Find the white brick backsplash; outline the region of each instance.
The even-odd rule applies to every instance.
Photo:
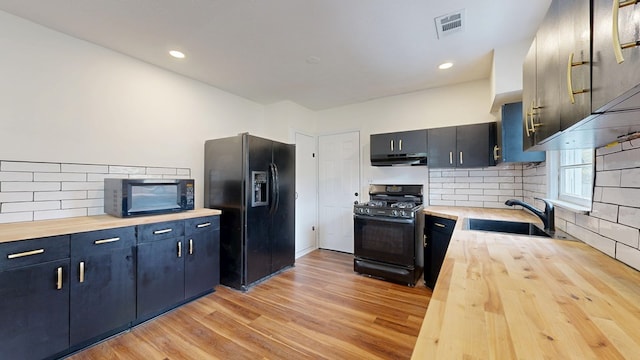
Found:
[[[84,173],[109,173],[109,166],[105,165],[101,165],[79,164],[61,164],[61,172]]]
[[[66,181],[86,181],[88,175],[81,173],[33,173],[34,181],[55,181],[59,182]]]
[[[618,214],[618,222],[622,224],[628,225],[636,228],[640,228],[640,208],[635,208],[620,206]]]
[[[593,247],[612,257],[615,257],[615,251],[616,241],[602,236],[596,233],[590,231],[584,228],[578,226],[572,223],[568,223],[566,232]]]
[[[593,217],[583,214],[576,214],[576,225],[587,229],[594,232],[599,232],[599,224],[600,222],[598,218]]]
[[[491,182],[496,183],[513,183],[514,181],[514,177],[510,176],[500,176],[498,177],[486,177],[484,178],[484,182],[491,183]]]
[[[598,171],[603,171],[604,169],[604,156],[597,156],[595,159],[595,170]]]
[[[601,202],[602,200],[602,188],[600,187],[595,187],[594,189],[593,198],[592,200],[597,202]]]
[[[104,211],[104,207],[89,207],[91,208],[87,208],[88,214],[88,216],[102,215],[105,214]]]
[[[610,154],[604,156],[604,170],[609,170],[629,168],[633,168],[638,167],[638,161],[640,158],[640,148],[636,148],[626,151],[621,151],[616,153]]]
[[[471,195],[482,195],[484,194],[486,190],[480,189],[454,189],[454,193],[464,195],[462,194]]]
[[[507,208],[512,208],[504,204],[504,202],[485,202],[487,201],[483,202],[483,207],[486,208],[502,208],[506,209]]]
[[[104,165],[60,163],[23,162],[16,161],[0,161],[0,223],[29,221],[58,218],[103,214],[103,190],[105,178],[125,178],[139,176],[147,178],[190,178],[191,170],[187,168],[175,168],[139,166]],[[109,174],[110,169],[113,173]]]
[[[495,170],[478,170],[474,171],[469,171],[469,176],[473,177],[477,177],[479,176],[483,177],[488,176],[496,177],[499,176],[499,171]]]
[[[592,210],[590,214],[591,216],[602,219],[615,222],[618,218],[618,205],[594,202],[592,204]]]
[[[536,174],[536,168],[528,168],[523,170],[523,176],[526,178],[537,175]]]
[[[0,171],[16,171],[39,172],[60,172],[60,164],[52,163],[25,162],[24,162],[2,161],[0,164]]]
[[[617,243],[616,254],[617,259],[628,265],[633,268],[640,271],[640,250],[629,247],[623,244]]]
[[[0,223],[8,223],[19,222],[32,221],[33,219],[33,212],[24,212],[20,213],[0,213]]]
[[[510,189],[508,190],[522,189],[523,187],[522,183],[500,183],[500,189]]]
[[[468,201],[478,201],[497,202],[498,200],[498,196],[486,195],[469,195]]]
[[[453,194],[455,195],[442,195],[442,200],[469,200],[469,195],[457,195]]]
[[[467,171],[459,170],[455,170],[453,171],[442,171],[442,177],[459,177],[457,176],[463,177],[467,177],[469,176],[469,172]]]
[[[56,200],[87,199],[87,191],[53,191],[51,192],[35,192],[33,200],[37,201]]]
[[[429,180],[430,184],[433,183],[445,183],[450,181],[450,179],[445,178],[441,177],[438,177],[434,178],[430,178]]]
[[[60,201],[41,201],[39,202],[21,202],[7,203],[3,203],[1,207],[1,213],[20,212],[24,212],[40,210],[49,210],[60,209]]]
[[[2,182],[0,185],[0,191],[4,192],[21,191],[57,191],[61,189],[60,183],[56,182]]]
[[[515,190],[503,189],[499,190],[487,189],[488,190],[484,190],[484,194],[487,195],[492,195],[513,196],[511,197],[515,196]]]
[[[444,183],[442,188],[457,189],[470,188],[470,184],[468,183]]]
[[[480,183],[484,182],[483,179],[483,177],[457,177],[453,180],[457,183]]]
[[[640,139],[635,139],[622,143],[622,146],[623,150],[627,150],[640,147]]]
[[[468,207],[480,207],[480,208],[484,207],[484,203],[481,201],[455,201],[455,206]]]
[[[613,171],[601,171],[596,173],[596,178],[595,182],[596,186],[607,187],[620,187],[621,181],[621,170],[615,170]]]
[[[614,153],[619,152],[622,150],[622,146],[619,142],[613,146],[609,147],[603,147],[596,149],[596,155],[599,156]]]
[[[11,202],[18,202],[33,201],[34,197],[33,192],[0,192],[0,203]]]
[[[161,179],[164,177],[161,175],[156,175],[138,174],[132,174],[128,176],[130,177],[128,178],[135,179]],[[176,176],[171,176],[174,177]]]
[[[640,207],[640,188],[617,188],[603,187],[602,202],[629,206]]]
[[[430,182],[429,184],[429,188],[432,189],[441,189],[442,187],[442,183],[436,183]]]
[[[473,183],[469,184],[470,189],[471,188],[486,189],[499,189],[500,184],[498,183],[488,183],[484,182],[486,183]]]
[[[640,188],[640,168],[629,169],[621,170],[621,187],[631,187]],[[638,165],[640,167],[640,160]]]
[[[618,224],[614,222],[604,221],[606,220],[601,220],[600,223],[599,233],[604,236],[617,241],[633,247],[638,248],[640,231],[636,228]]]
[[[4,171],[0,172],[0,181],[32,181],[33,179],[33,174],[29,172],[15,172]]]
[[[104,182],[62,182],[62,191],[87,190],[104,190]]]
[[[93,173],[89,173],[88,172],[86,181],[92,182],[99,181],[103,182],[105,180],[103,179],[112,178],[119,178],[119,179],[123,178],[127,178],[130,176],[127,174],[109,174]]]
[[[430,205],[439,206],[455,206],[455,201],[447,200],[439,200],[435,199],[431,200],[430,198]]]
[[[455,194],[457,190],[453,189],[449,189],[435,188],[431,188],[429,192],[431,194]]]
[[[522,172],[518,170],[503,170],[499,171],[499,176],[502,177],[521,176],[522,174]]]
[[[63,200],[61,208],[64,209],[77,208],[100,207],[104,205],[103,199],[86,199],[82,200]]]
[[[173,168],[163,168],[151,167],[147,167],[146,170],[146,174],[155,175],[177,175],[177,169]]]
[[[563,219],[567,221],[567,222],[574,223],[575,225],[576,219],[576,213],[573,212],[559,207],[555,207],[555,216]]]
[[[123,166],[109,166],[109,173],[116,174],[146,174],[146,167]]]
[[[86,207],[81,209],[74,209],[58,210],[42,211],[38,211],[34,212],[34,220],[42,220],[62,218],[76,217],[87,216],[87,211]]]

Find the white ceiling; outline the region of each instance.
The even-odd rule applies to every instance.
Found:
[[[0,0],[0,9],[67,34],[117,51],[263,104],[289,100],[314,110],[322,109],[439,86],[486,78],[490,75],[492,50],[532,38],[552,0],[256,0]],[[465,29],[437,40],[434,17],[465,9]],[[166,54],[171,48],[186,52],[187,58],[177,61]],[[450,60],[456,65],[448,71],[437,70],[437,64]],[[309,62],[312,56],[318,63]]]

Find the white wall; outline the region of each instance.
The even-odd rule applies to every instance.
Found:
[[[271,135],[286,139],[288,133],[282,130],[286,124],[276,129],[265,125],[264,106],[81,40],[51,30],[0,11],[0,48],[4,49],[0,63],[0,160],[35,161],[190,168],[197,184],[196,192],[203,195],[203,144],[206,139],[233,135],[246,131],[261,135]],[[201,195],[197,198],[197,206],[203,206]]]
[[[513,102],[521,101],[523,84],[522,73],[522,68],[524,60],[532,42],[531,38],[527,40],[511,44],[500,48],[494,49],[491,79],[492,103],[492,112],[498,111],[503,104]]]
[[[359,130],[361,147],[361,201],[367,200],[368,184],[373,183],[422,183],[428,186],[428,172],[426,167],[371,167],[369,158],[370,144],[370,134],[488,122],[495,121],[495,117],[489,113],[490,105],[490,83],[488,79],[451,86],[437,88],[350,105],[317,112],[317,125],[318,133],[327,134],[351,130]],[[425,187],[425,194],[429,191]]]

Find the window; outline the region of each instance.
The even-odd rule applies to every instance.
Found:
[[[567,203],[590,209],[593,190],[594,149],[572,149],[549,152],[548,166],[549,172],[549,186],[550,198],[559,200],[560,204]]]

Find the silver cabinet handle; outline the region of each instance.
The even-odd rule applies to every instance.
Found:
[[[400,138],[399,143],[399,151],[402,151],[402,141]]]
[[[38,250],[34,250],[22,252],[20,253],[8,254],[7,257],[9,259],[21,258],[22,257],[35,255],[44,253],[46,251],[43,249],[36,249]]]
[[[152,233],[156,235],[168,233],[173,231],[173,229],[169,228],[168,229],[158,230],[157,230]]]
[[[459,154],[460,162],[460,164],[463,164],[463,154],[462,150]]]
[[[445,228],[446,226],[442,224],[438,223],[434,223],[434,225],[442,228]]]
[[[201,224],[199,224],[197,226],[197,228],[202,228],[210,226],[212,224],[209,222]],[[296,193],[296,198],[297,196],[297,191]]]
[[[493,153],[494,161],[498,161],[499,160],[499,156],[498,153],[500,149],[497,145],[494,145]]]
[[[179,259],[182,255],[182,244],[179,240],[177,243],[177,250],[178,248],[177,256]]]
[[[394,140],[391,140],[390,143],[390,147],[391,151],[394,151]]]
[[[120,240],[120,237],[115,237],[113,238],[103,239],[94,241],[94,244],[98,245],[108,243],[115,242]]]
[[[450,150],[449,156],[449,160],[450,164],[453,164],[453,154]]]
[[[193,253],[193,239],[190,239],[189,242],[189,254],[192,255]]]
[[[79,263],[79,282],[82,283],[85,281],[85,263],[84,261]]]

